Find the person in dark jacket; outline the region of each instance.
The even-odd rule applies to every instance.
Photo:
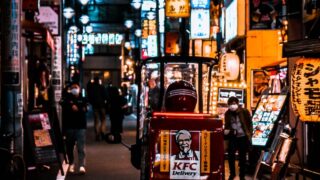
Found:
[[[94,116],[94,124],[96,139],[96,141],[98,141],[105,136],[106,132],[106,116],[105,103],[106,99],[105,90],[104,86],[99,83],[99,78],[95,77],[93,83],[89,82],[87,86],[88,96],[89,103],[92,105]]]
[[[125,109],[127,105],[127,101],[126,98],[121,95],[120,90],[116,87],[110,87],[108,93],[109,91],[109,98],[108,103],[110,103],[109,106],[109,112],[111,124],[111,134],[114,138],[121,139],[121,135],[120,134],[122,133],[123,129],[124,109]]]
[[[160,110],[159,105],[160,88],[158,87],[155,79],[150,79],[148,82],[149,91],[148,94],[149,104],[150,108],[154,111],[158,111]]]
[[[74,146],[77,145],[79,165],[79,171],[82,175],[86,173],[85,166],[85,155],[86,157],[85,148],[86,131],[87,125],[86,118],[87,106],[88,104],[85,98],[82,97],[80,91],[80,86],[74,82],[70,87],[70,94],[66,95],[66,96],[62,104],[62,108],[64,109],[65,114],[63,120],[63,133],[65,137],[66,141],[66,146],[67,154],[70,166],[69,167],[69,172],[75,172],[74,159],[73,150],[74,152]]]
[[[228,104],[229,108],[225,114],[225,128],[224,133],[228,139],[228,158],[230,173],[229,180],[234,179],[235,175],[235,153],[237,150],[239,154],[240,180],[244,180],[245,178],[246,152],[247,153],[251,144],[251,139],[253,130],[251,117],[250,112],[246,109],[239,106],[239,100],[235,97],[230,97],[228,100]]]

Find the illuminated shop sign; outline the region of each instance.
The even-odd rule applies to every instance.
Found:
[[[141,50],[140,54],[142,59],[145,59],[149,57],[153,57],[157,56],[158,52],[158,47],[157,49],[158,44],[157,39],[157,25],[159,26],[159,30],[160,32],[164,32],[164,11],[163,7],[164,5],[163,1],[159,1],[158,8],[159,6],[158,16],[159,20],[159,24],[157,24],[157,14],[156,9],[157,5],[156,1],[152,1],[149,0],[145,1],[141,1],[143,2],[141,12],[141,32],[142,30],[141,37]]]
[[[245,2],[243,1],[233,0],[230,5],[226,7],[225,18],[225,41],[227,42],[236,37],[244,35],[245,29],[244,30],[245,24]]]
[[[159,31],[160,33],[164,33],[165,31],[165,13],[164,8],[160,8],[159,11]]]
[[[222,35],[222,38],[225,38],[225,8],[221,8],[220,24],[220,31]]]
[[[210,35],[210,13],[208,8],[208,10],[202,9],[193,9],[191,12],[191,39],[208,39]]]
[[[208,0],[191,0],[191,8],[194,9],[198,8],[209,9],[210,5],[210,1]]]
[[[243,89],[239,89],[223,88],[219,88],[218,101],[224,103],[228,104],[227,103],[228,99],[231,97],[237,97],[239,100],[239,104],[243,104],[244,100],[244,91]]]
[[[142,6],[141,9],[143,11],[150,11],[152,9],[156,9],[156,2],[155,1],[147,0],[143,0]]]
[[[91,33],[89,34],[79,34],[77,38],[78,42],[80,42],[85,45],[85,44],[100,45],[121,45],[123,39],[123,35],[122,34],[110,33]]]
[[[305,121],[320,122],[320,81],[319,83],[320,76],[320,59],[312,58],[303,58],[298,60],[293,68],[293,72],[291,78],[291,99],[294,112],[298,115],[300,115],[300,120]]]
[[[78,52],[79,46],[78,48],[77,41],[77,34],[71,31],[68,31],[67,40],[67,63],[72,65],[77,64],[80,57],[79,53]]]
[[[227,14],[225,18],[226,20],[225,27],[226,25],[225,34],[225,38],[226,42],[227,42],[233,38],[237,36],[237,30],[238,26],[237,15],[238,14],[237,7],[237,0],[234,0],[226,9],[226,14]]]
[[[205,57],[214,57],[216,56],[217,46],[217,42],[215,41],[209,40],[206,40],[202,41],[202,56]]]
[[[149,35],[156,35],[156,20],[148,20],[146,19],[142,21],[142,38],[148,38]]]
[[[166,0],[166,16],[169,17],[177,17],[175,18],[184,17],[189,17],[190,15],[190,1],[188,0]]]
[[[157,46],[157,36],[155,35],[151,35],[149,36],[148,37],[148,42],[147,40],[148,46],[147,45],[148,56],[151,57],[156,57],[158,53],[157,50],[158,49]]]

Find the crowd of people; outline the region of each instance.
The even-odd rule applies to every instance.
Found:
[[[99,141],[104,140],[110,143],[120,143],[121,141],[122,126],[125,112],[128,107],[128,103],[126,97],[128,89],[125,87],[120,89],[120,88],[110,85],[108,87],[104,87],[100,82],[99,78],[95,76],[93,82],[89,81],[86,88],[87,90],[86,97],[81,91],[81,87],[77,81],[68,84],[67,83],[62,95],[63,97],[60,103],[62,107],[62,131],[65,142],[66,150],[69,163],[69,173],[75,173],[74,155],[73,155],[75,146],[77,147],[78,155],[78,161],[79,167],[78,171],[81,175],[86,173],[85,162],[86,153],[85,151],[87,122],[86,115],[91,104],[94,120],[95,141]],[[106,115],[109,115],[111,124],[110,131],[108,134],[107,129]]]

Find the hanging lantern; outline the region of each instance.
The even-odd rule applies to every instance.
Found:
[[[320,58],[301,58],[295,63],[291,77],[291,100],[293,108],[295,114],[300,116],[300,121],[319,122],[320,120],[320,62]]]
[[[235,80],[237,79],[239,75],[240,61],[238,55],[235,53],[227,53],[223,55],[222,56],[220,62],[220,72],[224,74],[224,78],[227,80]]]

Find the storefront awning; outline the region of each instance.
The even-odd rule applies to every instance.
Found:
[[[320,55],[320,39],[302,39],[300,40],[290,41],[286,43],[284,43],[283,50],[283,56],[286,57],[302,56],[313,57],[319,57]]]

